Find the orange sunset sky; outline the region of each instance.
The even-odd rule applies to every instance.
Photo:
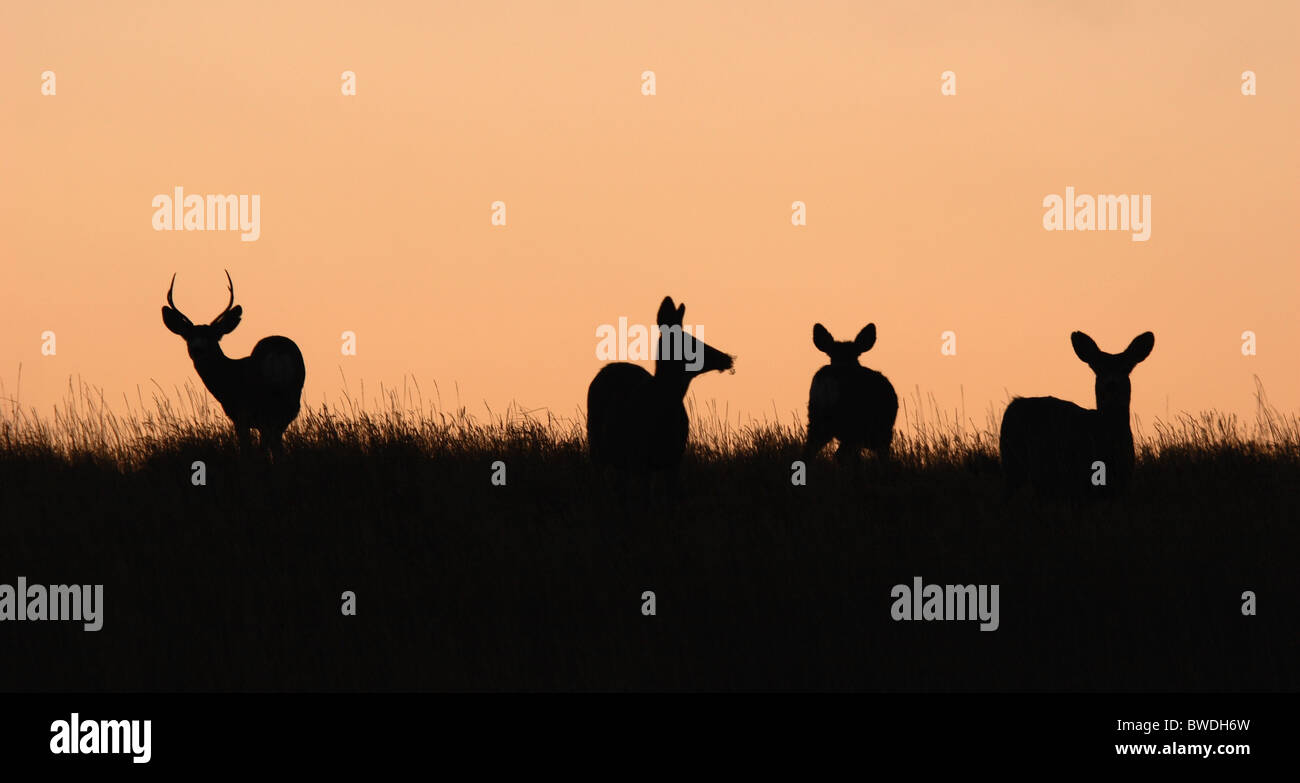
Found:
[[[1070,351],[1069,332],[1081,328],[1112,352],[1146,329],[1156,333],[1154,354],[1134,372],[1133,410],[1146,423],[1182,411],[1220,409],[1253,419],[1256,374],[1276,406],[1300,410],[1297,225],[1300,202],[1300,3],[1202,2],[665,2],[11,3],[0,18],[0,383],[24,405],[48,415],[75,376],[103,389],[109,401],[198,381],[181,340],[164,329],[159,312],[173,271],[178,306],[196,321],[212,319],[226,302],[224,267],[231,271],[244,322],[222,342],[228,356],[245,356],[260,337],[281,333],[297,341],[307,360],[306,404],[339,400],[345,375],[353,394],[411,378],[480,415],[509,405],[579,416],[596,369],[597,326],[651,321],[665,293],[679,300],[708,343],[738,356],[736,375],[704,375],[691,389],[699,405],[714,399],[734,419],[803,417],[811,375],[824,359],[810,339],[817,320],[843,340],[874,321],[880,340],[863,362],[885,373],[909,402],[916,389],[983,425],[990,403],[1000,412],[1010,394],[1052,394],[1092,406],[1092,374]],[[154,231],[152,198],[181,186],[190,194],[259,194],[260,239],[241,243],[238,232]],[[1135,243],[1128,232],[1046,232],[1044,196],[1076,192],[1151,195],[1151,239]],[[357,356],[341,356],[341,332],[357,333]],[[807,226],[791,225],[791,202],[807,203]],[[1257,333],[1258,356],[1241,355],[1244,330]],[[941,356],[941,333],[956,332],[957,355]],[[506,202],[507,226],[492,226],[492,202]],[[342,71],[356,73],[356,96],[341,95]],[[941,95],[941,73],[955,72],[957,95]],[[56,356],[41,355],[44,331],[56,332]],[[1241,94],[1244,70],[1256,73],[1257,95]],[[645,70],[655,71],[655,96],[641,94]],[[45,70],[55,72],[56,95],[41,94]]]

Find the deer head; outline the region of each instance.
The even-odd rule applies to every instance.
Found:
[[[873,348],[877,338],[875,323],[869,324],[860,331],[853,341],[835,341],[829,331],[819,323],[814,326],[813,334],[814,346],[829,356],[832,365],[859,365],[859,355]]]
[[[232,331],[239,325],[242,315],[242,307],[234,305],[233,283],[227,270],[228,287],[230,294],[230,299],[224,310],[208,324],[196,325],[176,307],[173,298],[175,275],[174,273],[167,295],[168,306],[162,307],[162,315],[164,323],[169,330],[185,339],[191,360],[199,361],[211,357],[223,355],[218,344],[221,338]]]
[[[1148,331],[1135,338],[1124,351],[1118,354],[1111,354],[1100,350],[1093,339],[1081,331],[1072,332],[1071,341],[1076,355],[1092,369],[1096,376],[1095,390],[1097,410],[1105,415],[1122,415],[1126,426],[1131,396],[1130,374],[1136,365],[1148,357],[1154,346],[1154,334]]]
[[[685,305],[676,305],[670,297],[664,297],[656,317],[660,335],[656,361],[655,377],[675,383],[681,383],[683,395],[690,379],[699,374],[710,371],[734,371],[734,359],[731,355],[716,349],[683,330]]]

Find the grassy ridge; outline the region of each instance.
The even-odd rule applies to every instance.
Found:
[[[640,484],[625,492],[587,461],[581,423],[507,412],[482,420],[392,392],[378,404],[306,409],[287,436],[288,456],[276,465],[238,455],[231,429],[200,389],[161,395],[120,417],[84,386],[49,420],[12,407],[0,420],[0,583],[103,583],[104,631],[88,634],[72,623],[0,624],[0,690],[847,689],[912,690],[1298,690],[1294,662],[1300,650],[1296,507],[1300,497],[1300,428],[1265,403],[1253,428],[1213,415],[1157,423],[1141,438],[1133,494],[1121,501],[1074,509],[1024,496],[1003,503],[993,420],[978,429],[910,400],[892,466],[869,460],[852,470],[822,460],[810,466],[807,487],[790,484],[802,434],[796,426],[729,424],[713,410],[693,412],[694,436],[674,503]],[[889,589],[918,575],[931,583],[999,583],[1001,629],[982,634],[974,623],[893,622]],[[340,616],[340,593],[357,592],[358,616]],[[1241,616],[1241,591],[1257,592],[1259,615]],[[658,615],[641,616],[642,591],[656,591]],[[508,485],[491,485],[491,464],[506,462]],[[195,459],[207,464],[207,486],[190,483]]]

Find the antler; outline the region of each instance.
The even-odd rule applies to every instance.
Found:
[[[228,303],[218,318],[230,311],[234,304],[233,282],[231,279],[228,271],[226,271],[228,283],[228,289],[230,294],[230,298]],[[173,298],[174,286],[176,274],[174,272],[167,294],[167,302],[170,307],[180,313],[179,309],[175,304]]]
[[[228,287],[230,294],[230,299],[222,314],[223,315],[233,307],[234,303],[233,283],[230,277],[228,270],[224,270],[228,280]]]

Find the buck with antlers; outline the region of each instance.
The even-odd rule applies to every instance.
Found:
[[[196,325],[176,308],[173,298],[175,274],[167,294],[167,305],[162,308],[163,322],[169,330],[185,339],[188,351],[200,378],[234,424],[242,450],[246,450],[250,442],[249,428],[258,429],[262,446],[277,455],[282,451],[282,434],[299,413],[301,393],[305,377],[305,364],[298,346],[287,337],[273,336],[259,340],[249,357],[237,359],[226,357],[218,342],[240,324],[242,307],[234,305],[233,283],[227,271],[230,299],[225,309],[208,325]]]

